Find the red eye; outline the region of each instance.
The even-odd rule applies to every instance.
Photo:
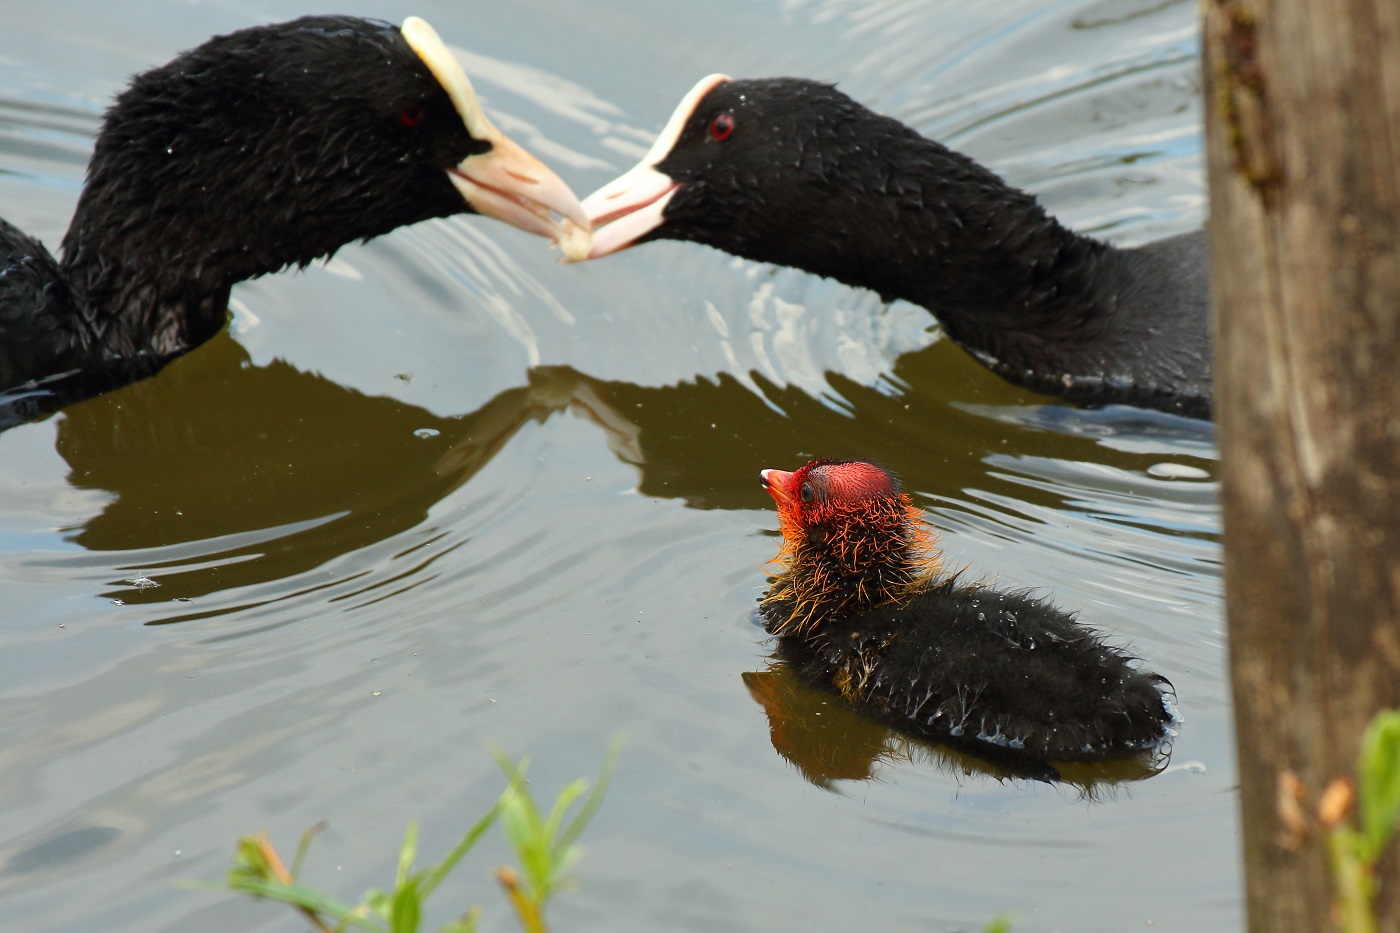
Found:
[[[421,104],[412,104],[407,107],[400,113],[399,118],[402,125],[406,127],[414,127],[420,124],[426,119],[427,113],[426,108]]]
[[[716,140],[721,141],[725,140],[732,134],[734,127],[734,119],[730,113],[719,113],[712,120],[709,129],[710,136]]]

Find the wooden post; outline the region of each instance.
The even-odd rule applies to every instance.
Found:
[[[1317,796],[1333,777],[1353,774],[1362,730],[1374,710],[1400,706],[1400,0],[1205,0],[1205,71],[1217,416],[1222,458],[1226,591],[1241,789],[1249,930],[1261,932],[1332,930],[1331,881],[1316,821]],[[1380,930],[1400,932],[1400,862],[1391,851],[1378,866]]]

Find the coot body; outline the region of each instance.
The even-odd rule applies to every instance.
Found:
[[[591,258],[655,239],[694,240],[749,259],[797,268],[924,306],[939,319],[948,335],[981,362],[1011,382],[1082,404],[1127,404],[1209,419],[1212,396],[1206,239],[1200,231],[1125,250],[1067,229],[1027,195],[979,164],[888,117],[875,113],[829,85],[798,78],[737,80],[713,74],[691,89],[641,164],[586,198],[583,206],[597,229]]]

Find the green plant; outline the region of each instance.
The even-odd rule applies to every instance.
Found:
[[[1400,808],[1400,711],[1392,710],[1375,714],[1364,733],[1357,768],[1357,790],[1345,779],[1337,779],[1325,791],[1319,806],[1320,821],[1328,830],[1328,853],[1337,894],[1336,912],[1339,929],[1346,933],[1373,933],[1377,928],[1373,908],[1375,889],[1374,869],[1394,833]],[[1350,818],[1354,806],[1360,825]]]
[[[619,743],[614,741],[591,792],[583,778],[568,785],[557,796],[547,818],[542,818],[525,781],[528,758],[516,764],[498,750],[493,753],[509,781],[501,797],[440,862],[426,869],[414,870],[417,848],[417,824],[409,824],[400,851],[394,884],[391,890],[371,889],[353,907],[296,882],[310,843],[323,824],[308,829],[301,838],[290,870],[286,868],[266,835],[246,836],[239,839],[224,886],[234,891],[294,906],[319,933],[359,930],[374,933],[418,933],[426,899],[498,818],[525,876],[505,865],[495,872],[526,933],[547,933],[543,913],[549,898],[572,882],[569,872],[580,855],[576,841],[601,804],[617,758]],[[474,907],[438,929],[437,933],[474,933],[480,908]],[[567,819],[571,807],[588,792],[573,819]]]
[[[549,898],[572,881],[568,873],[580,855],[576,841],[600,805],[614,766],[618,746],[615,742],[605,761],[599,777],[574,817],[566,821],[569,809],[589,788],[584,779],[573,781],[558,794],[547,818],[543,818],[526,786],[525,773],[529,760],[524,758],[517,766],[499,749],[492,752],[510,782],[497,805],[504,834],[514,850],[524,875],[523,881],[514,869],[503,867],[497,870],[497,877],[516,911],[522,927],[528,933],[545,933],[544,907]]]

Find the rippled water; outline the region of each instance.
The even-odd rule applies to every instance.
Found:
[[[595,769],[614,734],[628,737],[613,790],[586,840],[581,889],[557,903],[556,929],[971,929],[1009,909],[1019,930],[1229,929],[1240,925],[1233,767],[1223,649],[1215,447],[1210,427],[1128,410],[1069,410],[1003,384],[945,342],[922,310],[686,244],[655,244],[579,268],[555,265],[537,240],[477,217],[403,229],[310,270],[241,285],[231,330],[153,379],[0,436],[0,696],[0,899],[11,924],[27,930],[243,930],[297,928],[285,910],[175,884],[222,874],[237,834],[267,828],[288,850],[304,826],[328,818],[307,875],[347,897],[389,879],[402,826],[422,819],[424,852],[440,853],[501,789],[484,743],[529,755],[542,794]],[[686,88],[709,71],[819,77],[990,164],[1074,226],[1129,243],[1201,226],[1204,215],[1194,5],[1180,0],[968,4],[925,0],[790,0],[672,4],[519,0],[511,4],[349,5],[347,13],[426,16],[461,53],[495,120],[584,194],[636,160]],[[795,466],[812,454],[873,456],[900,472],[940,528],[947,558],[1010,586],[1040,586],[1133,649],[1175,684],[1184,721],[1164,773],[1093,792],[995,779],[842,717],[774,672],[752,613],[777,526],[756,471]],[[54,245],[67,223],[102,106],[129,75],[217,32],[304,12],[285,3],[58,5],[13,22],[0,38],[0,213]],[[436,922],[479,900],[488,930],[513,926],[487,872],[505,853],[494,841],[437,905]]]

